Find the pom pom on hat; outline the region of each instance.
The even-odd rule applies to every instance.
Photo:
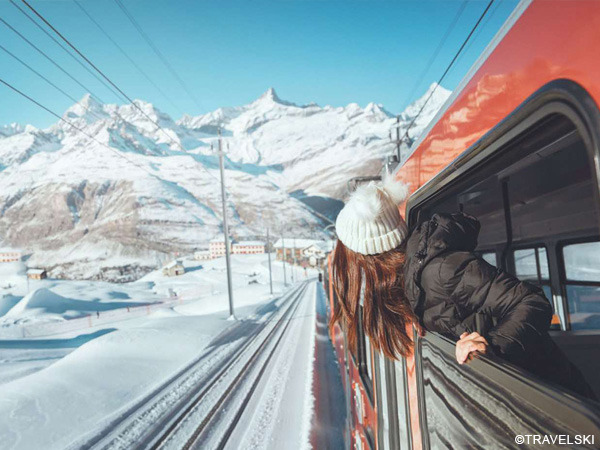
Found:
[[[399,204],[405,200],[408,196],[409,190],[408,185],[398,181],[392,175],[386,174],[383,178],[382,187],[390,197],[394,203]]]

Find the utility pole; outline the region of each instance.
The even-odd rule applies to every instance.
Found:
[[[223,214],[223,222],[224,236],[225,250],[227,274],[228,292],[230,319],[236,320],[234,311],[233,300],[232,278],[231,267],[230,254],[229,231],[227,219],[226,197],[224,171],[224,155],[222,147],[221,129],[219,127],[218,132],[218,149],[219,163],[221,182],[222,206]]]
[[[400,146],[401,142],[400,137],[400,115],[397,116],[396,125],[396,149],[398,161],[399,163],[401,160],[401,153]]]
[[[287,286],[286,267],[286,260],[287,256],[286,253],[285,242],[283,232],[282,235],[282,240],[283,260],[283,268],[284,282],[284,286]]]
[[[270,290],[270,294],[273,295],[272,273],[271,261],[270,242],[270,238],[269,229],[267,226],[267,238],[266,247],[268,256],[269,274]]]
[[[293,258],[292,275],[293,282],[296,279],[297,282],[296,271],[296,262],[297,264],[296,255],[296,238],[293,238],[293,249],[292,254]]]

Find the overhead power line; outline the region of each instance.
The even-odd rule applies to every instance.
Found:
[[[45,18],[25,0],[21,0],[26,6],[60,38],[70,47],[86,62],[128,100],[134,108],[136,108],[145,117],[157,127],[168,139],[185,153],[187,153],[186,149],[168,133],[142,109],[109,78],[88,58],[64,36]],[[218,178],[211,173],[207,168],[200,164],[200,168],[206,172],[209,176],[218,181]],[[117,113],[116,113],[118,117],[122,119],[126,124],[128,121],[124,119]],[[60,68],[57,64],[53,62],[56,66]],[[70,74],[69,76],[76,81]],[[67,73],[64,69],[60,69]],[[17,31],[13,29],[16,32],[20,35]],[[102,100],[100,103],[104,103]],[[26,38],[21,35],[24,39]]]
[[[53,36],[46,30],[32,17],[24,10],[13,0],[10,0],[10,3],[16,8],[32,23],[49,38],[65,51],[67,54],[83,68],[99,82],[115,95],[118,99],[122,97],[109,85],[94,72],[90,68],[74,55],[62,44]]]
[[[65,37],[46,19],[25,0],[22,0],[23,3],[70,47],[86,62],[95,70],[111,85],[134,107],[144,115],[149,120],[157,126],[170,140],[178,145],[185,151],[181,145],[171,138],[171,136],[155,121],[144,111],[121,89],[101,70],[88,58],[79,50]]]
[[[68,125],[86,136],[100,145],[106,148],[120,157],[128,161],[144,171],[154,178],[158,178],[157,176],[149,171],[143,166],[127,157],[113,148],[96,139],[95,137],[61,116],[52,110],[31,97],[1,78],[0,77],[0,82],[11,90],[25,98],[39,107]]]
[[[142,37],[169,71],[194,102],[201,110],[202,108],[199,102],[183,80],[167,59],[158,48],[127,9],[120,0],[115,0],[115,2],[123,12]]]
[[[95,113],[86,106],[79,103],[79,101],[62,89],[55,84],[43,75],[29,65],[17,56],[0,44],[0,49],[6,53],[36,75],[42,79],[48,84],[68,98],[77,104],[78,104],[84,108],[98,119],[101,120],[103,119]]]
[[[408,93],[404,104],[408,104],[414,94],[421,85],[436,59],[450,34],[454,29],[458,21],[462,15],[469,0],[464,0],[461,4],[458,10],[441,39],[422,71],[417,78],[415,83],[411,90]]]
[[[67,71],[52,58],[12,26],[10,24],[0,17],[0,23],[2,23],[10,29],[48,61],[88,93],[92,99],[100,104],[107,104],[101,97],[88,87],[82,83],[80,81]],[[114,114],[125,123],[129,123],[126,119],[122,117],[118,111],[115,111]],[[176,143],[167,133],[167,137],[173,142]],[[34,69],[29,67],[31,71]],[[70,95],[69,98],[74,99]],[[89,107],[85,109],[89,111]]]
[[[0,16],[0,22],[4,24],[8,28],[20,37],[24,41],[64,74],[68,77],[85,91],[91,94],[93,91],[78,80],[57,63],[49,56],[32,42],[2,18]],[[100,103],[104,103],[100,98],[93,95],[93,98]]]
[[[73,0],[73,1],[89,19],[104,35],[122,54],[137,70],[141,74],[142,74],[147,81],[176,109],[180,110],[180,108],[172,101],[171,97],[166,94],[149,76],[130,56],[112,37],[93,17],[84,7],[79,1]]]
[[[20,0],[41,20],[59,37],[71,48],[86,62],[95,70],[131,103],[131,105],[150,121],[174,144],[180,148],[183,152],[187,152],[183,146],[179,142],[175,140],[155,121],[142,109],[102,71],[73,44],[62,34],[45,18],[25,0]],[[210,176],[218,181],[217,177],[210,173],[205,167],[201,165],[201,168]]]
[[[500,7],[502,6],[502,2],[497,1],[493,8],[487,13],[486,18],[481,24],[457,60],[457,63],[467,54],[472,46],[477,40],[486,26],[495,15]]]
[[[469,41],[472,36],[487,13],[494,2],[494,0],[490,0],[485,9],[454,56],[450,63],[448,65],[434,88],[421,107],[418,112],[412,120],[405,132],[403,138],[407,138],[410,129],[414,124],[435,92],[437,88],[442,82],[449,71]]]

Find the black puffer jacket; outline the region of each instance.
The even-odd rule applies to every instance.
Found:
[[[533,285],[519,280],[503,271],[492,266],[474,254],[480,227],[477,219],[461,214],[436,214],[413,231],[406,245],[405,286],[407,298],[425,330],[437,332],[456,341],[463,332],[477,331],[486,338],[495,354],[547,380],[561,385],[588,397],[593,396],[583,377],[551,339],[548,333],[552,315],[552,307],[540,289]]]

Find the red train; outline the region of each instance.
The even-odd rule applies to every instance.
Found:
[[[478,250],[487,261],[522,278],[541,285],[555,310],[552,337],[583,373],[600,399],[600,150],[600,1],[522,1],[396,171],[396,176],[409,184],[412,193],[400,210],[410,226],[436,212],[464,211],[480,219],[482,228]],[[336,325],[331,331],[347,395],[348,423],[346,441],[349,447],[359,449],[494,448],[535,448],[546,437],[561,436],[567,447],[600,448],[600,404],[543,382],[517,367],[491,356],[482,356],[466,366],[458,366],[454,357],[454,343],[432,332],[420,337],[413,332],[415,347],[413,356],[396,362],[372,350],[367,337],[361,332],[357,354],[349,353],[343,329]],[[327,275],[326,286],[331,305],[337,300]]]

